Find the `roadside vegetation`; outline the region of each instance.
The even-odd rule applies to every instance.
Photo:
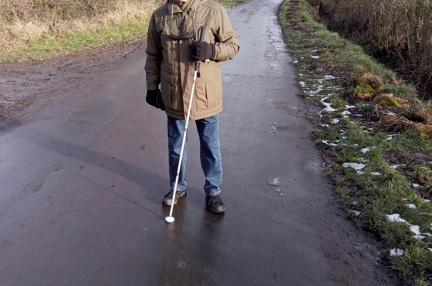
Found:
[[[151,13],[156,7],[162,4],[163,0],[96,0],[92,1],[42,0],[13,0],[0,2],[0,61],[11,61],[40,60],[52,57],[125,42],[134,42],[144,39]]]
[[[432,99],[432,43],[431,39],[432,29],[432,2],[428,0],[421,0],[417,1],[407,0],[319,0],[319,14],[329,28],[341,33],[365,47],[382,61],[389,65],[402,76],[407,79],[415,85],[421,97]]]
[[[66,0],[11,0],[9,1],[0,1],[0,62],[18,62],[32,60],[41,60],[54,57],[117,44],[133,43],[144,39],[152,11],[166,1],[164,0],[95,0],[91,1],[83,0],[72,1]],[[243,0],[221,0],[222,5],[230,6]]]
[[[431,101],[421,100],[414,85],[400,79],[397,74],[364,52],[365,47],[360,46],[329,30],[320,20],[317,5],[319,1],[286,0],[280,10],[280,19],[286,42],[298,71],[298,79],[306,100],[319,108],[319,113],[309,115],[315,125],[314,140],[322,151],[327,175],[333,180],[337,190],[344,202],[349,215],[361,227],[376,234],[381,244],[383,256],[391,267],[398,269],[401,277],[410,285],[431,285],[432,272],[432,166]]]

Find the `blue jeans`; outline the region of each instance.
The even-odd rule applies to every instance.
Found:
[[[213,196],[218,195],[221,191],[219,187],[222,181],[222,171],[221,154],[219,136],[219,115],[215,115],[204,119],[196,120],[196,125],[200,141],[200,158],[201,164],[205,177],[204,190],[206,195]],[[173,118],[168,115],[167,126],[168,131],[169,173],[171,190],[175,189],[174,188],[184,131],[186,121]],[[187,137],[183,154],[181,167],[179,175],[177,190],[182,190],[186,189],[185,169],[187,158]]]

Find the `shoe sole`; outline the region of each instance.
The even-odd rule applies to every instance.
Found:
[[[179,195],[177,199],[174,204],[174,205],[177,204],[179,199],[185,196],[186,196],[187,192],[186,191],[182,193],[179,193]],[[171,204],[167,203],[164,199],[162,203],[162,204],[166,206],[171,206]]]

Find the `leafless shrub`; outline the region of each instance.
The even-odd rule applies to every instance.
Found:
[[[391,59],[392,63],[397,66],[397,70],[406,76],[422,91],[426,93],[432,93],[432,87],[431,83],[432,77],[432,0],[320,0],[320,13],[328,22],[329,26],[342,32],[361,43],[372,44],[377,50]]]

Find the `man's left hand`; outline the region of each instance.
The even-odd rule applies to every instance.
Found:
[[[214,45],[203,41],[197,42],[199,41],[193,41],[191,45],[190,44],[192,58],[198,61],[203,61],[211,59],[213,59],[214,55],[214,49],[215,49]]]

